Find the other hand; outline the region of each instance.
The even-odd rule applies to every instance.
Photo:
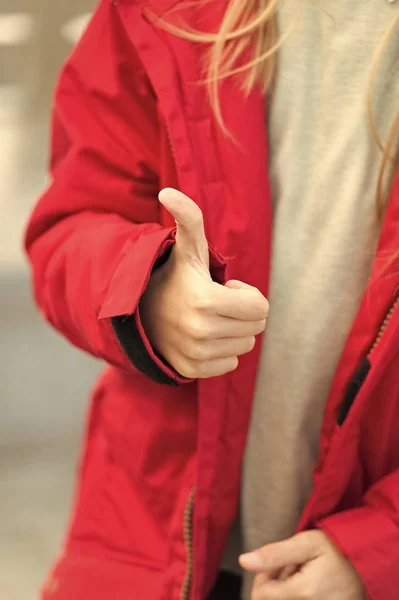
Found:
[[[246,570],[257,574],[252,591],[251,600],[366,600],[366,595],[362,581],[349,560],[341,554],[325,533],[317,530],[300,533],[285,541],[278,543],[267,545],[254,552],[240,556],[240,564]]]

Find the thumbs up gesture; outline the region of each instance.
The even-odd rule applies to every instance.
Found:
[[[154,349],[181,375],[188,378],[207,378],[221,375],[235,370],[238,365],[238,357],[251,351],[255,344],[255,336],[264,331],[269,307],[266,298],[255,288],[239,281],[230,281],[224,286],[212,281],[209,269],[209,254],[201,210],[190,198],[170,187],[159,193],[159,200],[175,219],[177,227],[176,242],[166,263],[154,272],[140,303],[141,318],[147,335]]]

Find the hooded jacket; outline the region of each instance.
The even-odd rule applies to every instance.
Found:
[[[26,245],[32,265],[35,295],[44,317],[74,345],[109,363],[93,392],[73,513],[63,551],[42,591],[42,600],[204,600],[214,584],[239,499],[241,465],[247,435],[261,343],[241,359],[236,372],[208,380],[189,381],[181,377],[154,352],[140,322],[139,303],[149,277],[174,242],[174,221],[156,200],[162,187],[178,187],[201,206],[210,247],[212,277],[221,283],[231,278],[241,279],[267,293],[270,258],[271,219],[264,98],[257,89],[246,98],[235,81],[226,79],[220,89],[221,105],[230,139],[218,128],[201,81],[205,47],[170,35],[156,24],[160,16],[209,32],[217,30],[224,8],[223,3],[203,3],[200,8],[174,0],[102,0],[88,28],[64,66],[55,95],[52,132],[51,183],[35,208],[26,233]],[[399,179],[395,180],[369,282],[331,387],[325,412],[314,488],[297,530],[321,527],[353,564],[363,579],[369,600],[396,600],[399,587],[399,200]]]

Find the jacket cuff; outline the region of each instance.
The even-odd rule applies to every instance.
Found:
[[[380,509],[364,506],[332,515],[317,523],[317,527],[325,532],[338,548],[351,562],[361,578],[365,587],[368,600],[397,600],[399,585],[399,526]]]
[[[139,239],[131,242],[127,245],[125,254],[118,265],[114,273],[99,314],[99,319],[108,319],[119,316],[132,315],[135,311],[148,282],[155,264],[162,256],[166,255],[175,242],[175,229],[170,228],[148,233],[143,233]]]
[[[192,381],[181,376],[170,366],[156,354],[149,341],[146,335],[141,321],[139,307],[132,316],[114,317],[110,319],[115,333],[122,347],[133,366],[159,384],[174,385]]]
[[[127,277],[126,268],[122,265],[120,272],[116,272],[104,305],[100,314],[100,318],[110,318],[113,330],[120,344],[132,365],[158,383],[170,385],[178,385],[191,382],[194,380],[183,377],[155,352],[145,332],[140,318],[139,301],[144,292],[152,272],[167,260],[171,248],[175,242],[175,230],[165,230],[152,235],[150,239],[145,238],[145,252],[142,257],[151,256],[146,269],[140,271],[140,281],[135,281],[132,286],[131,275]],[[210,272],[213,280],[223,285],[226,281],[226,273],[227,263],[214,248],[209,247],[210,259]],[[126,295],[126,281],[130,281],[130,289],[139,290],[133,296],[133,302],[131,294]],[[136,242],[134,249],[136,254],[138,250]]]

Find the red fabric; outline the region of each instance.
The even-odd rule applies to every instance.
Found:
[[[163,578],[162,570],[155,570],[136,565],[134,569],[127,563],[105,560],[100,558],[73,554],[59,562],[42,588],[42,600],[51,600],[55,597],[60,600],[85,600],[90,597],[98,600],[123,600],[147,597],[156,598],[162,598]],[[62,581],[62,586],[57,583]]]
[[[113,333],[109,317],[134,313],[157,257],[173,242],[174,222],[157,203],[157,193],[163,186],[178,186],[202,207],[208,240],[220,253],[212,252],[213,267],[219,276],[244,280],[267,294],[271,229],[264,100],[256,90],[246,99],[235,81],[224,81],[221,90],[222,110],[234,140],[225,137],[215,123],[201,80],[204,47],[177,38],[156,28],[154,14],[163,15],[176,1],[102,0],[88,29],[63,70],[55,97],[50,185],[33,212],[25,241],[32,264],[35,294],[44,316],[73,344],[109,363],[93,394],[74,510],[63,554],[43,594],[44,600],[127,598],[179,600],[186,574],[187,558],[183,522],[188,499],[195,486],[192,600],[203,600],[215,581],[227,536],[237,508],[241,470],[259,356],[260,340],[252,353],[241,358],[237,372],[221,377],[173,387],[159,385],[132,368]],[[396,181],[382,233],[372,278],[350,335],[331,390],[323,425],[320,460],[315,471],[315,487],[298,528],[322,527],[354,563],[366,585],[371,600],[395,600],[399,586],[399,309],[395,312],[371,361],[371,370],[342,428],[336,425],[337,410],[352,374],[372,343],[399,287],[399,263],[394,257],[399,245],[399,185]],[[217,30],[223,4],[205,3],[199,8],[184,2],[184,20],[198,29]],[[181,18],[175,9],[169,18]]]
[[[350,559],[357,570],[362,576],[368,598],[394,598],[397,594],[397,579],[391,575],[399,568],[398,546],[399,542],[398,531],[398,523],[383,509],[375,509],[368,507],[362,507],[333,515],[318,524],[335,543],[342,553]]]

